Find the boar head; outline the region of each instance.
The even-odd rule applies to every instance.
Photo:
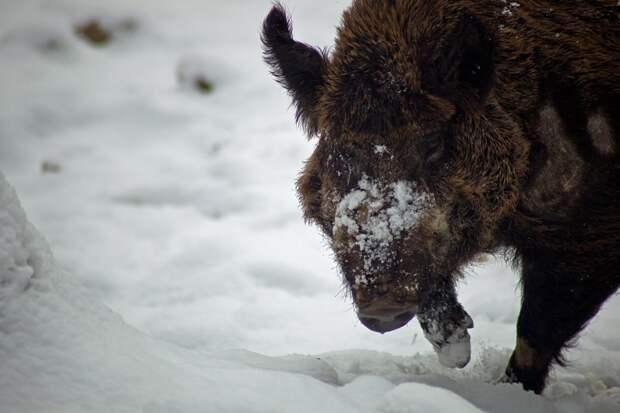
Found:
[[[456,329],[471,327],[471,321],[456,300],[454,288],[462,268],[478,254],[495,250],[501,243],[498,233],[515,209],[527,173],[529,145],[517,123],[497,102],[494,86],[494,39],[477,17],[438,2],[396,0],[357,0],[344,14],[332,53],[293,40],[291,24],[282,6],[276,4],[264,22],[262,38],[267,62],[274,76],[292,97],[298,122],[318,143],[298,179],[298,192],[306,219],[319,227],[329,240],[362,324],[381,333],[403,326],[417,313],[428,337],[442,341]]]

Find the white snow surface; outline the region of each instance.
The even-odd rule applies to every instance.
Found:
[[[294,190],[295,176],[313,147],[295,126],[287,95],[271,79],[261,59],[258,31],[271,1],[151,0],[23,0],[0,2],[0,169],[18,192],[30,221],[45,235],[46,241],[29,223],[11,187],[0,177],[0,412],[103,412],[183,413],[206,412],[560,412],[618,412],[620,398],[620,298],[612,297],[568,354],[570,366],[555,370],[543,397],[523,392],[518,385],[492,384],[502,372],[514,342],[519,298],[516,275],[500,260],[490,259],[471,268],[458,298],[476,323],[471,336],[472,360],[464,370],[442,368],[416,322],[382,337],[360,325],[341,287],[331,254],[315,227],[304,226]],[[332,45],[338,18],[349,1],[289,0],[297,37],[314,45]],[[116,32],[107,46],[95,47],[74,35],[73,25],[96,17]],[[181,75],[203,76],[215,85],[211,95],[194,91]]]

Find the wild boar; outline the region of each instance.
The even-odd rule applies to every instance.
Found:
[[[505,380],[522,383],[525,389],[542,392],[551,364],[562,361],[562,351],[620,286],[620,275],[620,12],[615,1],[564,2],[551,0],[506,1],[474,0],[355,0],[343,16],[332,52],[293,40],[291,24],[282,6],[277,3],[264,21],[262,36],[266,60],[277,80],[292,96],[298,122],[317,143],[298,180],[298,190],[305,217],[327,235],[362,324],[381,333],[405,326],[416,314],[428,338],[432,341],[445,364],[461,367],[469,361],[469,330],[474,324],[457,300],[455,286],[465,266],[481,254],[510,251],[521,270],[522,305],[517,324],[517,344],[506,370]]]

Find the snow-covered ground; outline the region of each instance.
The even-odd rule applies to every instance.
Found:
[[[271,80],[261,59],[258,28],[271,3],[267,0],[187,0],[176,2],[160,0],[4,0],[0,6],[0,169],[17,191],[28,216],[47,241],[28,225],[10,187],[0,178],[0,412],[133,412],[156,413],[233,412],[562,412],[620,412],[620,298],[611,299],[569,354],[570,367],[556,370],[543,398],[521,391],[519,386],[490,384],[503,370],[514,341],[514,325],[518,310],[517,276],[500,260],[491,259],[471,269],[467,281],[460,288],[460,300],[477,323],[472,333],[473,360],[463,371],[441,368],[416,322],[382,337],[360,325],[344,293],[327,246],[316,229],[304,225],[294,191],[294,179],[313,146],[294,125],[287,95]],[[319,45],[331,45],[337,22],[348,1],[288,0],[298,38]],[[75,35],[74,27],[96,17],[114,35],[105,46],[94,46]],[[206,94],[195,88],[195,80],[208,80],[215,89]]]

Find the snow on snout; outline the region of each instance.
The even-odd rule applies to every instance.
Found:
[[[364,258],[364,272],[370,272],[373,264],[378,262],[382,264],[388,263],[392,256],[391,247],[393,242],[401,238],[406,231],[414,227],[418,222],[422,212],[428,209],[432,203],[432,196],[418,189],[414,182],[400,181],[386,185],[365,176],[358,182],[358,187],[344,196],[338,203],[333,230],[334,236],[343,226],[350,237],[348,248],[359,248]],[[358,277],[359,283],[368,283],[366,277]],[[363,218],[358,217],[358,212],[364,208]]]

